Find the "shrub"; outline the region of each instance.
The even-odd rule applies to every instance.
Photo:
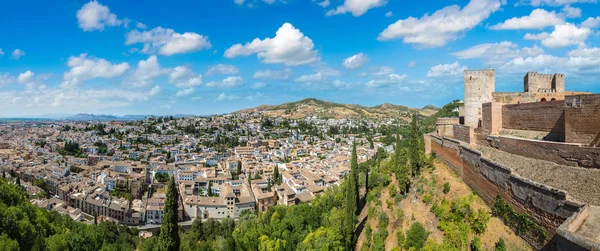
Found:
[[[423,202],[428,205],[432,202],[433,198],[432,194],[428,192],[428,194],[427,192],[423,198]]]
[[[397,243],[398,247],[403,247],[404,245],[405,240],[405,236],[402,230],[401,229],[397,231],[396,235],[397,239]]]
[[[482,243],[479,237],[477,236],[476,235],[472,241],[471,240],[470,250],[473,251],[484,251]]]
[[[420,222],[416,222],[411,225],[411,226],[407,232],[406,237],[405,244],[405,248],[407,249],[414,248],[418,250],[422,249],[430,233],[426,230]]]
[[[443,186],[443,190],[444,194],[448,194],[450,190],[450,185],[447,181]]]
[[[495,245],[495,249],[493,250],[498,251],[506,251],[506,246],[505,242],[503,238],[500,238],[496,244]]]

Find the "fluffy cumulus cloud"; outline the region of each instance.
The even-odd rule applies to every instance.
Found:
[[[596,0],[520,0],[518,3],[521,5],[542,6],[559,6],[578,3],[594,3],[598,1]]]
[[[237,99],[237,97],[232,95],[228,95],[224,93],[220,93],[222,94],[219,94],[215,100],[216,101],[221,101],[232,100]]]
[[[350,69],[358,69],[368,62],[368,58],[366,54],[360,53],[358,54],[357,54],[347,58],[344,60],[342,65],[347,68]]]
[[[320,6],[324,8],[328,7],[331,3],[330,4],[330,0],[312,0],[312,2],[314,2],[318,4]]]
[[[71,69],[63,75],[63,81],[60,86],[67,88],[76,87],[84,81],[96,78],[111,78],[121,76],[130,68],[129,64],[124,62],[118,64],[114,64],[104,59],[100,58],[90,57],[86,54],[81,54],[78,56],[71,56],[68,60],[67,64]]]
[[[18,82],[23,83],[28,82],[33,79],[34,73],[32,71],[28,70],[27,71],[19,74],[18,79],[17,77]]]
[[[390,25],[378,35],[378,40],[382,41],[402,38],[404,43],[415,44],[424,47],[440,47],[446,45],[448,41],[456,40],[460,35],[476,26],[489,17],[491,13],[498,11],[502,4],[500,0],[471,0],[467,5],[462,8],[457,5],[448,6],[431,14],[426,14],[420,18],[410,17],[406,19],[402,19]]]
[[[459,62],[457,61],[451,64],[439,64],[432,67],[431,67],[426,76],[429,78],[438,77],[443,77],[462,76],[463,72],[463,71],[467,69],[467,66],[461,66]]]
[[[15,49],[12,53],[12,59],[18,60],[25,55],[25,51],[24,53],[23,51],[19,49]]]
[[[157,53],[163,55],[170,56],[170,55],[194,52],[204,49],[210,49],[212,46],[207,36],[202,35],[192,32],[178,33],[171,29],[166,29],[161,27],[157,27],[148,31],[143,31],[133,30],[126,35],[126,45],[130,45],[140,43],[144,44],[141,53],[153,54]]]
[[[350,12],[354,16],[360,16],[367,12],[370,9],[379,7],[383,6],[388,2],[385,0],[345,0],[343,4],[334,9],[328,11],[326,14],[328,16],[340,14],[344,14]]]
[[[206,84],[207,87],[230,88],[232,88],[243,84],[244,83],[244,79],[242,77],[238,76],[231,76],[226,78],[221,81],[212,81]]]
[[[543,32],[537,34],[527,33],[524,38],[528,40],[540,40],[543,45],[549,48],[558,48],[567,46],[572,45],[582,45],[591,33],[590,29],[586,27],[578,27],[573,24],[569,23],[564,24],[556,25],[552,33]]]
[[[531,29],[539,29],[564,23],[564,19],[554,11],[549,12],[543,9],[535,9],[527,16],[519,17],[515,17],[507,20],[501,23],[492,26],[489,28],[496,30],[508,30]]]
[[[375,79],[373,79],[365,83],[366,88],[376,88],[393,85],[401,83],[407,78],[406,74],[401,75],[394,73],[392,73],[387,75],[381,76]]]
[[[460,59],[480,59],[487,65],[491,65],[495,66],[504,64],[508,60],[518,57],[530,57],[540,55],[545,51],[537,46],[531,47],[526,47],[519,49],[517,45],[509,41],[504,41],[499,43],[486,43],[474,46],[470,48],[452,53],[452,54]]]
[[[568,74],[569,76],[578,75],[589,73],[595,77],[600,71],[600,48],[596,47],[591,47],[579,46],[579,47],[568,52],[565,57],[559,57],[557,56],[544,54],[531,57],[520,57],[512,59],[499,68],[503,71],[510,73],[523,73],[523,69],[527,69],[532,71],[547,72],[560,72]]]
[[[154,96],[160,93],[161,90],[160,85],[159,87],[158,85],[154,87],[149,91],[148,95],[150,96]]]
[[[174,85],[179,88],[189,88],[201,85],[202,83],[202,76],[193,72],[189,66],[178,66],[173,68],[169,76],[169,83]]]
[[[127,78],[127,83],[134,87],[144,87],[149,85],[153,83],[153,79],[162,75],[170,73],[172,69],[162,68],[160,65],[156,56],[152,55],[146,60],[139,60],[137,67]]]
[[[581,25],[582,27],[592,29],[598,27],[600,24],[600,16],[598,17],[590,17],[584,21],[583,21]]]
[[[253,77],[254,79],[269,80],[286,80],[290,78],[293,74],[293,73],[292,69],[288,68],[284,68],[286,69],[276,70],[272,70],[268,69],[263,71],[258,71],[254,73]]]
[[[232,65],[222,64],[217,64],[217,65],[210,67],[205,74],[206,76],[219,75],[228,75],[235,74],[239,73],[239,69],[236,67]]]
[[[194,93],[195,89],[193,88],[186,88],[188,89],[181,90],[176,93],[176,97],[188,96],[189,95],[193,93]]]
[[[284,23],[277,31],[275,37],[262,39],[257,38],[252,41],[245,44],[236,44],[232,46],[225,51],[224,56],[228,58],[233,58],[241,56],[248,56],[256,53],[259,58],[263,59],[263,62],[269,64],[282,63],[289,66],[311,63],[317,61],[319,58],[317,50],[314,50],[314,45],[313,41],[290,23]]]
[[[77,12],[76,16],[77,16],[79,27],[85,31],[102,30],[106,27],[117,26],[121,25],[123,21],[118,19],[116,15],[110,12],[109,8],[101,4],[96,1],[91,1],[82,6]]]
[[[582,10],[580,8],[572,7],[568,5],[566,6],[564,6],[561,11],[564,13],[566,17],[570,18],[574,18],[581,17]]]

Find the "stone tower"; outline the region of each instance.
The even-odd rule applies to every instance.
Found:
[[[495,91],[495,69],[484,69],[482,70],[464,70],[464,125],[475,128],[480,127],[482,114],[482,104],[493,101],[492,93]]]
[[[564,92],[564,74],[554,73],[556,74],[542,74],[535,72],[528,72],[524,77],[524,92],[534,93],[543,92]]]

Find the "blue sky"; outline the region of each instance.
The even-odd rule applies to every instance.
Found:
[[[70,0],[48,1],[2,1],[0,12],[0,117],[32,117],[50,114],[95,113],[110,114],[210,114],[227,112],[264,104],[276,104],[312,97],[335,102],[371,105],[389,103],[420,107],[429,104],[440,106],[454,99],[462,99],[462,73],[464,69],[496,68],[496,90],[501,91],[522,91],[522,76],[528,71],[565,73],[566,88],[571,90],[599,92],[600,54],[599,36],[600,8],[595,0],[491,0],[449,1],[430,0],[414,1],[380,0],[278,0],[128,1],[114,0],[90,1]]]

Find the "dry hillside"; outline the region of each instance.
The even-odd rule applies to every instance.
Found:
[[[387,103],[371,107],[367,107],[353,104],[339,104],[310,98],[294,102],[286,103],[279,105],[263,105],[253,108],[242,110],[235,113],[242,113],[263,112],[263,115],[269,117],[277,117],[293,119],[300,119],[314,116],[325,119],[330,118],[336,119],[381,118],[395,118],[409,120],[411,114],[417,112],[425,116],[429,116],[437,112],[437,108],[431,106],[427,106],[423,108],[412,108],[400,105],[395,105]]]

